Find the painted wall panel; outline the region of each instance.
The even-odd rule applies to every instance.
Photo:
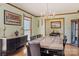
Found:
[[[12,37],[13,37],[15,36],[14,32],[17,30],[19,32],[19,36],[23,35],[23,15],[25,15],[29,17],[34,17],[18,9],[7,4],[1,4],[0,7],[0,38],[4,37],[4,27],[5,29],[5,35],[7,38]],[[7,10],[14,13],[18,14],[22,16],[21,22],[21,26],[11,25],[5,25],[5,28],[4,25],[4,10]]]

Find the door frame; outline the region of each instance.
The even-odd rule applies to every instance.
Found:
[[[79,19],[72,19],[71,22],[75,22],[77,25],[78,23],[78,30],[79,28]],[[77,38],[78,36],[78,43],[77,41],[78,45],[79,48],[79,30],[77,34],[78,34]],[[72,43],[72,29],[71,31],[71,45]],[[71,24],[71,30],[72,28],[72,23]],[[77,30],[75,27],[75,31]],[[76,28],[76,25],[75,26]],[[76,34],[77,33],[75,33],[75,34]]]
[[[72,22],[75,22],[75,24],[77,20],[71,20],[71,44],[73,44],[73,41],[72,36],[73,38],[72,33]],[[76,24],[75,26],[75,30],[76,32]],[[75,33],[75,34],[76,34],[77,33]]]

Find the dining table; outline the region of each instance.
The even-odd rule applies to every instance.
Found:
[[[34,40],[28,42],[31,44],[35,44],[39,43],[41,48],[53,49],[62,50],[63,50],[63,39],[61,37],[57,36],[47,36],[39,38],[38,38]]]
[[[41,54],[43,56],[47,55],[46,56],[50,55],[48,56],[52,55],[50,56],[54,55],[63,56],[64,54],[63,41],[63,39],[59,36],[47,36],[43,37],[37,38],[31,41],[28,42],[31,44],[40,44],[40,48]]]

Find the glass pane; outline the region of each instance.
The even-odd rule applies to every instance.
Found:
[[[26,20],[24,20],[24,29],[27,29],[25,30],[30,29],[30,21]]]

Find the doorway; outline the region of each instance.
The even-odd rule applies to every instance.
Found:
[[[74,45],[78,46],[78,20],[71,20],[71,44]]]

